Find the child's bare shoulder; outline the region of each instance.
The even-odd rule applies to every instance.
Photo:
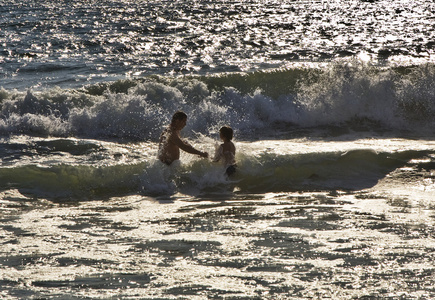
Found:
[[[224,151],[225,152],[235,152],[235,145],[230,141],[227,142],[223,144],[222,143],[222,147]]]

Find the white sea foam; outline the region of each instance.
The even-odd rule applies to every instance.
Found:
[[[54,89],[41,92],[29,92],[25,94],[15,91],[2,91],[0,130],[3,135],[17,133],[62,136],[75,136],[97,138],[118,138],[126,140],[156,140],[161,129],[168,123],[173,112],[180,109],[186,111],[189,117],[186,133],[195,132],[207,135],[217,131],[222,124],[231,125],[240,135],[246,135],[256,130],[264,130],[269,133],[275,130],[288,130],[294,127],[333,126],[345,126],[355,129],[362,128],[376,130],[383,128],[393,130],[406,130],[416,133],[433,131],[433,115],[435,105],[433,101],[434,65],[426,65],[404,69],[382,68],[356,62],[336,63],[320,69],[285,70],[268,73],[259,73],[197,78],[149,78],[140,81],[114,82],[96,95],[92,91],[97,87],[75,90]],[[295,84],[285,86],[281,84],[290,78]],[[219,80],[219,86],[212,83]],[[246,85],[248,78],[251,83]]]

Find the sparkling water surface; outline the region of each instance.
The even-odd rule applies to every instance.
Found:
[[[296,62],[328,61],[342,57],[360,56],[365,59],[388,60],[411,63],[434,60],[434,26],[435,4],[431,1],[422,0],[416,1],[363,1],[359,0],[345,1],[332,0],[326,1],[242,1],[80,1],[3,1],[0,10],[0,43],[3,49],[0,53],[0,71],[3,87],[23,89],[39,85],[79,86],[90,83],[155,74],[201,74],[242,71],[291,66]]]
[[[31,158],[16,151],[10,163],[17,165],[7,173],[10,188],[1,187],[1,207],[0,294],[4,299],[42,298],[79,299],[297,299],[325,298],[344,299],[386,298],[431,299],[434,295],[434,224],[435,160],[434,141],[421,139],[357,138],[350,139],[317,141],[304,139],[237,142],[239,173],[230,181],[224,178],[222,169],[188,155],[182,155],[183,164],[173,167],[170,173],[154,158],[156,144],[120,144],[88,140],[86,148],[79,145],[85,140],[10,139],[8,145],[27,145]],[[0,175],[3,181],[6,170],[3,166]],[[289,159],[292,167],[285,169]]]

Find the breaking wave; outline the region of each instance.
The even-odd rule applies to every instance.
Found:
[[[427,151],[409,151],[389,153],[384,152],[378,153],[372,150],[360,149],[344,152],[309,153],[293,155],[279,155],[275,153],[265,153],[258,155],[249,152],[238,154],[238,168],[236,174],[229,178],[225,175],[222,167],[205,160],[191,160],[183,164],[175,163],[168,168],[155,159],[133,164],[121,164],[108,166],[76,165],[28,165],[0,168],[0,190],[15,188],[21,192],[48,198],[77,199],[83,200],[138,193],[151,196],[161,196],[170,195],[180,192],[187,195],[223,194],[228,195],[234,192],[245,194],[256,193],[328,190],[357,190],[374,186],[379,180],[395,169],[406,165],[409,160],[435,156]]]
[[[37,92],[29,90],[25,93],[14,90],[0,89],[0,134],[6,136],[12,134],[65,137],[114,138],[128,140],[154,140],[175,110],[182,109],[188,113],[189,119],[186,135],[191,131],[203,134],[214,133],[221,124],[230,124],[241,135],[257,130],[290,130],[297,127],[337,126],[375,130],[381,128],[433,133],[435,105],[435,66],[431,64],[410,67],[382,68],[356,62],[342,62],[316,68],[300,68],[243,74],[224,74],[217,76],[189,77],[149,77],[140,79],[109,82],[77,89],[66,89],[56,88]]]

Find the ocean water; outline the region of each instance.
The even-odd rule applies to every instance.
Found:
[[[435,64],[434,1],[351,0],[307,1],[260,0],[244,1],[17,1],[1,1],[0,7],[0,299],[435,299]],[[188,122],[181,135],[197,148],[212,154],[219,141],[218,128],[227,124],[235,130],[237,173],[227,178],[221,165],[183,152],[180,160],[169,167],[156,160],[159,135],[179,108],[188,114]]]

